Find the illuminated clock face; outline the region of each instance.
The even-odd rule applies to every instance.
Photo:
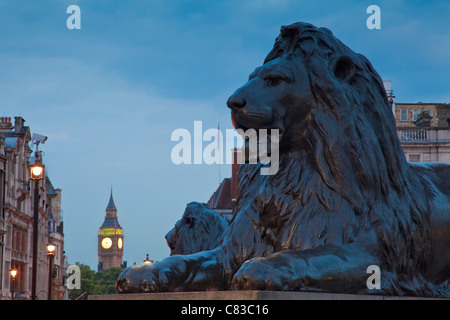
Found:
[[[118,248],[121,249],[122,249],[123,243],[122,239],[120,237],[118,240]]]
[[[101,245],[102,243],[102,247],[106,249],[109,249],[112,245],[112,240],[109,238],[107,237],[103,239]]]

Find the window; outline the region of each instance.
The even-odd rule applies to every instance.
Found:
[[[408,109],[400,109],[400,121],[408,121]]]
[[[420,155],[415,155],[411,154],[410,156],[409,154],[409,162],[420,162]]]
[[[433,116],[433,110],[431,109],[427,110],[429,111],[429,114],[432,118]]]
[[[418,109],[413,109],[413,121],[416,121],[420,113],[420,110]]]

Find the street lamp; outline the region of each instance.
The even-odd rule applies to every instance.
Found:
[[[33,248],[32,271],[32,288],[31,299],[35,300],[36,298],[37,258],[38,252],[38,227],[39,213],[38,209],[39,203],[39,181],[43,179],[45,172],[45,167],[42,163],[41,153],[37,151],[35,153],[35,160],[34,164],[30,166],[30,179],[34,180],[35,184],[34,189],[34,208],[33,231]]]
[[[13,269],[10,270],[11,282],[11,294],[12,298],[11,298],[13,301],[14,297],[14,292],[15,282],[15,278],[17,274],[17,270]]]
[[[29,170],[30,168],[30,179],[37,181],[43,179],[45,170],[45,165],[42,164],[41,152],[35,152],[35,160],[34,164],[30,165]]]
[[[145,264],[149,264],[154,262],[153,261],[149,259],[149,254],[146,254],[146,259],[143,261]]]
[[[48,290],[48,300],[51,300],[52,298],[52,277],[53,265],[53,261],[55,254],[56,246],[52,244],[47,244],[47,254],[49,258],[49,271]]]

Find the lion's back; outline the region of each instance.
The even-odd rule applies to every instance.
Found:
[[[421,183],[424,187],[425,193],[424,195],[429,203],[431,223],[435,225],[450,223],[450,165],[445,163],[431,162],[425,163],[409,163],[410,168],[418,175]]]
[[[432,198],[440,197],[445,204],[445,199],[449,204],[450,200],[450,164],[443,163],[439,162],[422,162],[420,163],[409,163],[410,168],[418,175],[425,187],[426,191],[426,195]],[[449,214],[450,216],[450,207],[447,207]]]
[[[450,245],[450,165],[443,163],[410,163],[410,168],[417,173],[425,189],[425,194],[430,206],[431,235],[434,244],[432,258],[428,272],[427,277],[439,283],[450,279],[450,252],[448,248]]]

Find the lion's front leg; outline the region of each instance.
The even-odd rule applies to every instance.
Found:
[[[167,258],[158,263],[149,265],[143,264],[126,269],[118,278],[116,285],[117,292],[122,293],[156,292],[175,291],[191,291],[211,289],[225,289],[227,281],[222,270],[222,264],[217,261],[218,249],[211,251],[206,251],[190,255],[175,255]]]
[[[276,253],[270,256],[251,259],[244,263],[232,279],[231,288],[235,290],[255,290],[294,291],[302,289],[316,291],[345,292],[361,292],[367,290],[366,283],[368,276],[366,270],[369,265],[377,264],[378,259],[353,248],[323,247],[314,249],[299,251],[290,250]]]

